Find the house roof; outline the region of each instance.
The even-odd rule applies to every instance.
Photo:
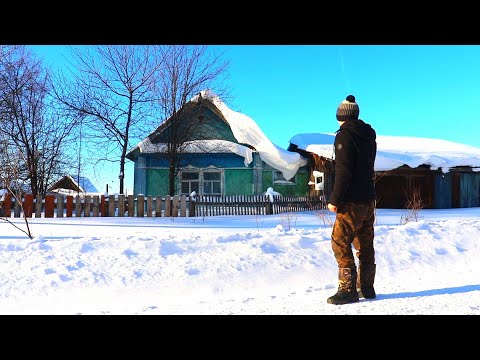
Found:
[[[212,91],[205,90],[197,94],[188,102],[186,106],[191,106],[197,102],[205,100],[210,103],[217,114],[228,123],[236,140],[239,144],[235,144],[231,142],[224,141],[221,150],[223,152],[231,152],[244,157],[246,167],[253,161],[252,148],[259,153],[261,159],[270,166],[282,172],[283,176],[288,180],[294,176],[299,168],[307,164],[307,159],[297,153],[288,151],[272,143],[258,126],[255,121],[246,115],[232,110],[216,95]],[[166,145],[152,143],[152,133],[128,152],[127,157],[133,161],[134,153],[155,153],[165,151]],[[194,141],[189,144],[189,151],[196,152],[194,148],[199,148]],[[202,144],[211,140],[205,141],[203,139]],[[211,150],[214,151],[214,146],[212,145]],[[245,143],[247,146],[240,145]]]
[[[399,136],[387,136],[377,135],[377,155],[375,163],[375,171],[385,171],[394,169],[404,165],[415,168],[421,165],[427,165],[434,169],[440,169],[445,172],[454,167],[471,167],[475,171],[480,171],[480,148],[440,139],[423,138]],[[297,148],[323,157],[329,159],[334,159],[334,150],[333,146],[334,142],[335,134],[327,133],[308,133],[304,134],[297,134],[290,139],[290,143],[297,146]]]
[[[51,186],[49,190],[52,191],[61,189],[66,190],[70,190],[75,192],[90,193],[98,193],[98,191],[88,178],[84,177],[78,177],[79,180],[78,182],[74,179],[78,178],[67,174]]]

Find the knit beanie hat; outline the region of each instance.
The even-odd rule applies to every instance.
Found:
[[[357,103],[355,101],[355,97],[352,95],[348,95],[345,100],[343,100],[337,108],[336,117],[338,121],[357,120],[359,116],[359,107]]]

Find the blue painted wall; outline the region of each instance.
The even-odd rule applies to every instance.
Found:
[[[451,173],[447,173],[442,175],[439,174],[435,176],[434,185],[435,189],[434,196],[434,208],[441,209],[452,208],[452,178]]]

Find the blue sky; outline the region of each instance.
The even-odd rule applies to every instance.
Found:
[[[338,127],[335,116],[337,105],[349,94],[354,94],[360,107],[360,118],[371,124],[379,135],[411,136],[442,139],[480,147],[480,46],[476,45],[280,45],[214,45],[212,49],[225,51],[224,57],[231,62],[228,83],[233,98],[226,101],[228,106],[251,117],[271,140],[280,147],[287,148],[290,139],[294,134],[316,132],[335,132]],[[65,46],[48,45],[44,46],[35,45],[31,48],[49,63],[61,66],[65,63],[60,55],[68,53]]]

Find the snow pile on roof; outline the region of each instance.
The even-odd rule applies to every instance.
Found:
[[[295,175],[299,168],[307,164],[307,160],[297,153],[288,151],[279,147],[271,142],[265,135],[255,122],[251,118],[244,114],[232,110],[224,103],[212,92],[207,90],[200,93],[203,98],[208,98],[220,111],[230,126],[233,133],[238,142],[247,144],[255,148],[263,161],[272,167],[281,171],[285,179],[289,180]],[[200,95],[196,95],[191,101],[198,101]]]
[[[384,171],[391,170],[403,165],[407,165],[412,168],[418,167],[420,165],[428,165],[433,169],[437,169],[441,168],[443,172],[447,172],[450,168],[458,166],[471,166],[474,171],[480,171],[480,148],[449,141],[437,139],[395,136],[385,136],[377,135],[377,155],[375,163],[375,171]],[[290,139],[290,143],[296,145],[300,149],[331,159],[334,159],[334,151],[333,147],[335,134],[327,133],[310,133],[306,134],[297,134]]]

